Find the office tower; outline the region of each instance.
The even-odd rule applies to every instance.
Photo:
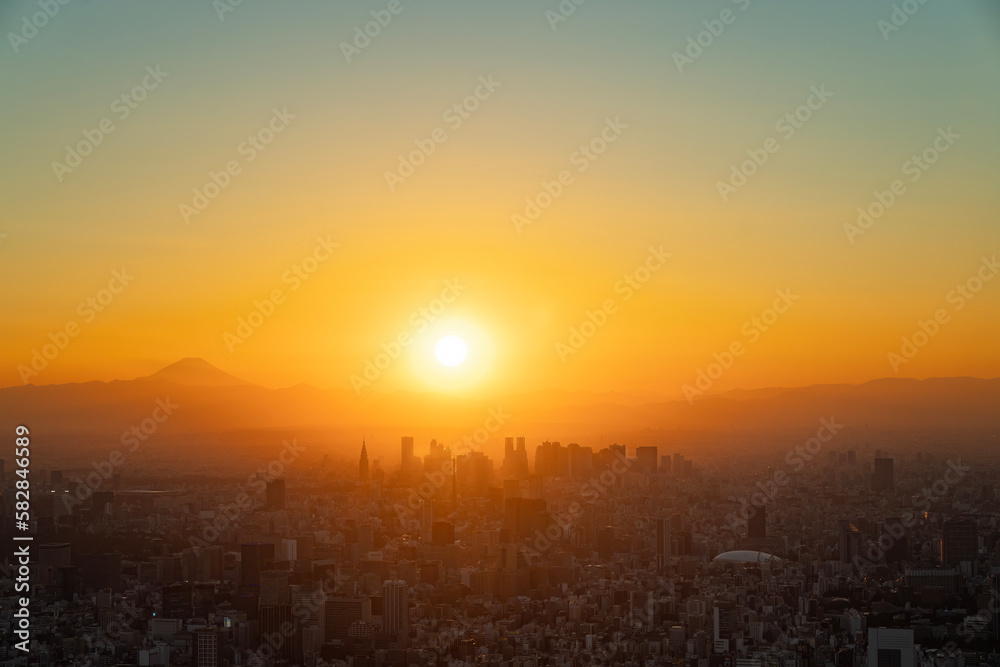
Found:
[[[218,629],[214,628],[196,629],[194,633],[195,667],[217,667],[220,663],[220,642]]]
[[[657,562],[660,569],[666,568],[669,563],[671,555],[673,555],[671,544],[672,540],[671,522],[669,518],[659,518],[655,520],[656,532],[656,546]]]
[[[941,560],[945,565],[956,566],[963,562],[975,563],[978,552],[978,533],[976,521],[969,519],[952,519],[944,522],[941,543]]]
[[[762,505],[758,507],[754,505],[748,505],[748,538],[758,540],[766,539],[766,506]]]
[[[262,637],[271,638],[270,645],[274,655],[284,659],[293,664],[301,661],[301,629],[293,612],[291,604],[261,604],[259,608],[259,626]],[[294,628],[293,632],[288,632],[288,628]]]
[[[719,600],[715,602],[713,610],[713,639],[716,641],[732,639],[732,635],[736,628],[736,611],[735,606],[731,601]]]
[[[868,654],[867,667],[916,667],[917,662],[914,644],[914,631],[910,629],[869,628]]]
[[[883,560],[887,563],[900,563],[908,558],[908,539],[901,517],[891,517],[886,519],[881,528],[881,535],[878,543],[883,552]]]
[[[887,491],[891,493],[894,489],[894,478],[893,467],[894,461],[890,458],[874,458],[874,471],[872,479],[872,491],[877,492]]]
[[[514,437],[505,437],[505,454],[503,464],[504,468],[506,469],[513,464],[515,453]]]
[[[273,570],[262,572],[260,576],[260,587],[259,604],[264,605],[269,605],[290,604],[291,600],[291,590],[289,584],[289,574],[287,571]]]
[[[193,605],[193,586],[189,583],[176,583],[163,587],[162,594],[163,613],[164,617],[184,620],[188,618],[192,615]]]
[[[341,640],[347,638],[351,625],[356,622],[370,623],[372,619],[372,606],[370,597],[341,597],[328,597],[324,604],[324,641],[329,642],[336,639]]]
[[[71,566],[71,548],[69,543],[55,543],[53,544],[46,544],[38,546],[38,562],[42,565],[49,565],[57,567],[67,567]]]
[[[672,474],[672,460],[670,455],[664,455],[660,456],[660,460],[659,471],[661,474],[668,475]]]
[[[409,629],[408,608],[408,592],[406,582],[401,580],[387,580],[383,586],[383,626],[386,633],[394,636],[399,648],[406,649],[407,645]]]
[[[444,521],[439,520],[432,523],[432,544],[435,546],[446,546],[455,543],[455,531],[454,524]]]
[[[839,560],[843,563],[852,563],[858,555],[860,551],[861,537],[860,532],[849,520],[840,520],[839,525]]]
[[[370,480],[369,465],[369,461],[365,443],[363,439],[363,444],[360,456],[359,467],[359,481],[362,483],[366,483]]]
[[[406,472],[411,470],[413,466],[414,438],[412,437],[404,436],[401,440],[401,471]]]
[[[261,582],[261,573],[272,569],[275,561],[275,545],[270,543],[249,543],[241,545],[240,578],[240,584],[244,586],[259,587]]]
[[[283,510],[285,507],[285,479],[274,479],[266,483],[265,505],[268,510],[275,511]]]
[[[636,448],[636,462],[640,472],[647,472],[653,474],[657,473],[657,447],[653,446],[642,446]]]

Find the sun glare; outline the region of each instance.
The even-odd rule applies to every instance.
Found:
[[[459,365],[464,362],[468,354],[468,347],[463,339],[455,335],[449,335],[438,340],[435,346],[434,353],[437,360],[442,364],[449,367],[454,367]]]

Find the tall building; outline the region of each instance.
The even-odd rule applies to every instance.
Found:
[[[636,462],[640,472],[648,472],[654,475],[657,471],[657,447],[653,446],[641,446],[636,448]]]
[[[275,545],[270,543],[250,543],[241,545],[240,580],[241,586],[259,587],[261,582],[261,573],[272,569],[275,561]]]
[[[713,610],[713,641],[730,640],[737,626],[736,621],[736,610],[735,606],[732,602],[724,600],[717,600],[714,605]]]
[[[217,667],[220,663],[220,650],[219,631],[215,628],[206,628],[194,630],[195,667]]]
[[[414,438],[410,436],[403,436],[401,440],[401,471],[406,472],[411,471],[413,467]]]
[[[351,625],[356,622],[370,623],[372,619],[371,599],[367,597],[341,597],[328,597],[324,604],[324,641],[329,642],[336,639],[341,640],[347,638]]]
[[[952,519],[944,522],[941,543],[941,560],[945,565],[956,566],[963,562],[975,563],[978,551],[978,533],[976,521],[969,519]]]
[[[839,560],[843,563],[851,563],[860,554],[861,540],[861,533],[849,520],[840,520],[839,525]]]
[[[867,667],[915,667],[917,663],[914,642],[914,629],[901,629],[869,628],[868,654]]]
[[[266,482],[266,496],[265,503],[268,510],[276,511],[285,509],[285,480],[282,478],[273,480]]]
[[[363,439],[362,451],[361,451],[359,465],[359,479],[361,483],[366,483],[370,480],[369,461],[365,443]]]
[[[409,628],[408,611],[408,590],[406,582],[402,580],[387,580],[383,585],[383,628],[386,633],[394,636],[399,648],[407,648]]]
[[[890,492],[894,491],[894,460],[891,458],[874,458],[874,471],[872,479],[872,491],[877,492],[887,491]]]
[[[656,546],[657,562],[660,569],[666,568],[669,563],[672,552],[671,544],[672,540],[671,526],[671,522],[669,518],[659,518],[655,520],[656,530]]]
[[[291,604],[277,604],[269,605],[261,604],[259,608],[259,626],[262,637],[268,638],[273,654],[282,658],[292,664],[301,662],[301,629],[293,612]],[[294,632],[288,633],[287,628],[294,628]]]
[[[289,584],[289,572],[280,570],[265,571],[260,573],[260,584],[259,605],[268,605],[291,604],[291,590]]]
[[[761,540],[766,539],[766,506],[763,505],[759,506],[751,505],[748,508],[748,539]]]
[[[55,543],[53,544],[43,544],[38,547],[39,560],[39,564],[44,565],[50,565],[56,567],[71,567],[71,545],[68,543]]]

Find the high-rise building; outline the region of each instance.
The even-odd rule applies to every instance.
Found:
[[[219,631],[215,628],[202,628],[194,631],[195,667],[217,667],[220,663],[220,648]]]
[[[852,563],[860,553],[861,539],[861,533],[849,520],[840,520],[839,525],[839,560],[843,563]]]
[[[241,586],[259,587],[261,582],[261,573],[272,569],[275,561],[275,545],[270,543],[250,543],[241,545],[240,580]]]
[[[38,562],[42,565],[50,565],[56,567],[71,567],[71,545],[68,543],[54,543],[52,544],[43,544],[38,547]]]
[[[914,642],[914,629],[907,629],[869,628],[867,667],[915,667],[917,663]]]
[[[266,499],[265,503],[268,510],[276,511],[285,509],[285,480],[280,478],[266,482]]]
[[[956,566],[963,562],[975,563],[978,552],[978,533],[976,521],[969,519],[952,519],[944,522],[941,543],[941,560],[945,565]]]
[[[894,460],[891,458],[874,458],[874,471],[872,479],[872,490],[875,492],[881,492],[886,491],[890,492],[894,491]]]
[[[656,550],[658,566],[662,571],[669,563],[672,552],[672,539],[671,522],[669,518],[657,518],[655,522],[656,528]]]
[[[369,461],[365,443],[363,439],[362,451],[361,451],[359,465],[359,479],[361,483],[366,483],[370,480]]]
[[[335,639],[342,640],[346,638],[352,623],[357,622],[371,623],[372,613],[371,599],[367,597],[328,597],[324,604],[324,639],[327,643]]]
[[[636,461],[639,472],[648,472],[654,475],[657,471],[657,447],[653,446],[641,446],[636,448]]]
[[[301,662],[301,629],[293,612],[291,604],[261,604],[259,608],[259,627],[263,637],[271,638],[271,647],[274,654],[293,664]],[[288,632],[288,628],[294,628],[293,632]]]
[[[748,539],[761,540],[766,539],[766,506],[762,504],[761,506],[751,505],[748,506]]]
[[[403,649],[407,648],[409,629],[408,606],[408,590],[406,582],[402,580],[387,580],[383,585],[383,628],[386,633],[394,636],[399,648]]]
[[[403,436],[401,440],[401,471],[406,472],[411,471],[413,467],[414,447],[414,438],[410,436]]]
[[[713,610],[713,637],[714,641],[727,640],[732,638],[733,633],[736,629],[736,611],[735,606],[731,601],[721,600],[717,600],[714,605]]]
[[[291,600],[291,590],[289,584],[289,572],[280,570],[268,570],[260,573],[260,587],[259,604],[264,605],[290,604]]]

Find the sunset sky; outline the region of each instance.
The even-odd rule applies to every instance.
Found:
[[[69,2],[58,9],[40,28],[28,27],[38,2],[5,3],[0,10],[1,127],[0,232],[0,386],[21,385],[34,355],[73,323],[79,330],[28,382],[42,384],[137,377],[185,357],[200,357],[247,381],[274,387],[304,383],[345,388],[402,335],[411,342],[360,391],[435,390],[483,395],[553,388],[679,395],[736,342],[745,349],[709,390],[911,377],[1000,375],[1000,279],[989,260],[1000,254],[1000,6],[993,2],[851,0],[835,3],[759,0],[584,2],[563,18],[559,2],[420,0],[357,2]],[[467,362],[450,370],[433,360],[433,344],[444,334],[462,335],[470,348]],[[280,303],[244,341],[237,325],[278,290]],[[889,357],[921,328],[936,331],[911,359],[895,368]],[[601,327],[574,348],[570,332],[611,301]],[[865,229],[851,228],[878,193],[896,200]],[[752,155],[767,157],[739,187],[720,188]],[[434,148],[409,175],[399,164],[421,145]],[[752,323],[778,300],[783,311],[765,331]],[[558,196],[529,223],[526,199],[548,203],[545,183]],[[213,174],[226,185],[196,207]],[[367,43],[356,36],[379,18],[386,22]],[[444,307],[425,330],[419,311]],[[925,153],[936,160],[924,169],[911,160]],[[84,157],[66,156],[82,142]]]

